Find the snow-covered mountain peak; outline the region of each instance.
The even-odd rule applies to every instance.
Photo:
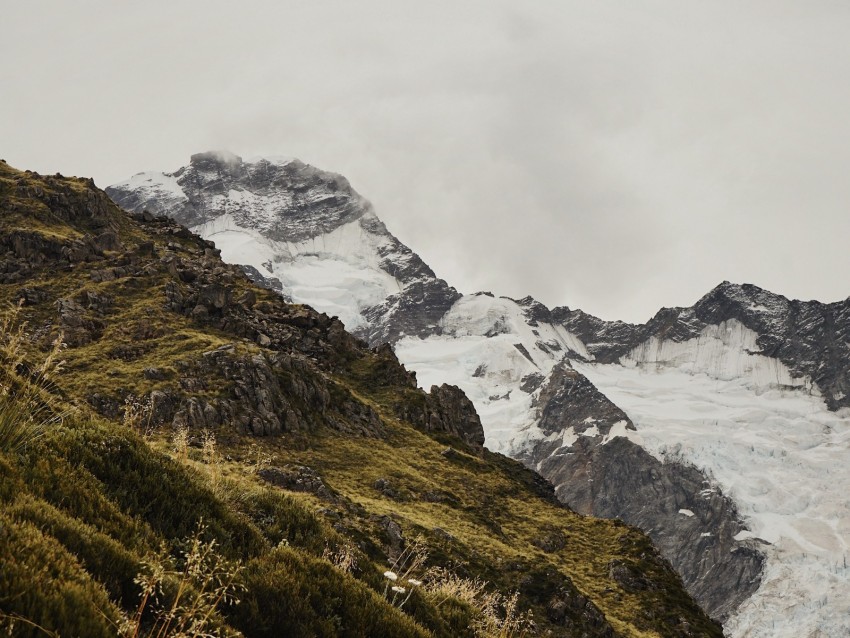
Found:
[[[812,388],[820,392],[831,410],[850,406],[850,300],[826,304],[815,301],[792,300],[750,284],[723,282],[704,296],[691,308],[663,308],[647,324],[635,325],[604,321],[577,311],[556,310],[553,314],[561,325],[581,339],[599,362],[616,363],[638,347],[651,348],[663,342],[666,348],[700,339],[707,328],[734,321],[750,331],[741,342],[749,354],[758,354],[780,361],[794,379],[810,379]]]
[[[282,161],[259,157],[246,163],[240,156],[224,151],[212,151],[192,155],[190,163],[171,173],[144,173],[109,187],[110,195],[122,206],[131,210],[147,209],[155,213],[165,214],[191,228],[210,222],[224,215],[231,215],[234,223],[244,228],[253,230],[274,241],[300,241],[330,232],[361,217],[371,210],[371,205],[353,189],[347,179],[337,174],[321,170],[294,159]]]
[[[296,302],[305,303],[341,319],[350,330],[375,344],[399,338],[403,334],[427,334],[434,331],[441,316],[460,295],[437,276],[417,255],[394,237],[375,214],[370,203],[358,194],[344,176],[319,169],[292,158],[260,157],[246,161],[231,152],[213,151],[193,155],[189,164],[171,173],[142,173],[106,189],[119,205],[129,210],[166,214],[217,244],[227,262],[242,264],[251,275]],[[413,315],[405,311],[414,305],[421,310]]]

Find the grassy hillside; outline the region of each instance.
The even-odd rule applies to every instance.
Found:
[[[720,630],[690,599],[676,576],[642,533],[617,522],[582,517],[559,505],[543,480],[509,459],[489,453],[477,444],[480,426],[468,401],[447,388],[425,395],[388,350],[372,351],[345,332],[339,322],[255,286],[237,268],[222,264],[214,247],[168,220],[121,212],[90,180],[41,176],[0,164],[0,306],[6,319],[0,356],[0,627],[20,636],[213,635],[286,636],[721,636]]]

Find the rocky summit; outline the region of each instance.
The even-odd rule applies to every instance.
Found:
[[[0,350],[0,628],[14,636],[214,635],[219,636],[719,636],[723,633],[686,592],[681,580],[641,531],[624,523],[579,515],[558,501],[550,484],[519,463],[484,447],[486,433],[473,402],[453,383],[435,383],[426,393],[388,345],[371,348],[333,317],[260,286],[242,267],[222,261],[219,247],[169,217],[150,211],[123,211],[89,180],[21,171],[0,162],[0,295],[5,307]],[[232,157],[201,154],[183,174],[207,180],[248,179],[253,173]],[[294,166],[296,183],[332,184],[313,169]],[[267,274],[286,274],[281,262]]]
[[[346,178],[314,168],[295,159],[259,158],[249,163],[230,153],[210,152],[193,155],[189,165],[169,174],[143,173],[108,188],[109,195],[126,210],[164,214],[216,243],[228,262],[241,264],[253,278],[293,299],[308,298],[314,308],[339,316],[349,330],[373,345],[393,341],[403,334],[428,334],[436,328],[438,321],[461,295],[437,276],[413,251],[394,238],[375,214],[370,204],[352,189]]]
[[[424,389],[446,383],[460,387],[473,403],[483,426],[485,448],[512,456],[550,480],[559,499],[579,512],[621,519],[645,530],[681,575],[689,591],[731,636],[841,635],[850,631],[844,610],[850,602],[850,574],[846,567],[850,475],[843,460],[850,430],[848,379],[848,303],[797,302],[754,286],[723,283],[689,308],[663,309],[645,325],[606,321],[569,307],[548,308],[530,297],[516,300],[485,293],[459,294],[390,233],[344,179],[292,160],[243,160],[231,154],[203,153],[174,173],[143,173],[107,189],[112,198],[132,211],[157,211],[185,223],[220,248],[225,261],[241,265],[259,283],[271,282],[289,300],[310,304],[340,318],[353,332],[375,346],[388,343]]]

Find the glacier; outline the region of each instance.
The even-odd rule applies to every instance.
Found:
[[[614,365],[574,362],[574,366],[632,418],[644,448],[661,460],[685,461],[705,470],[736,503],[751,530],[738,537],[762,539],[767,560],[761,586],[723,626],[732,638],[765,637],[787,638],[850,635],[850,573],[846,565],[850,541],[850,410],[829,411],[810,379],[792,377],[785,365],[773,358],[754,354],[756,335],[734,320],[707,328],[698,338],[679,343],[648,340]]]

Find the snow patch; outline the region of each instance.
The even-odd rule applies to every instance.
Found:
[[[179,203],[185,202],[188,198],[174,176],[151,171],[139,173],[122,182],[115,184],[113,188],[136,191],[142,201],[151,202],[157,210],[166,210]]]
[[[513,346],[514,340],[509,334],[490,338],[478,334],[457,337],[433,336],[423,339],[416,337],[405,337],[397,343],[395,348],[398,358],[409,369],[416,370],[418,383],[424,389],[444,383],[457,385],[464,391],[476,407],[484,427],[486,444],[489,449],[504,453],[512,448],[517,438],[533,424],[532,395],[516,391],[523,376],[538,369]],[[474,372],[486,361],[486,371],[483,376],[474,377]]]
[[[694,512],[692,510],[683,508],[678,510],[678,513],[685,516],[689,517],[693,517],[694,516]]]
[[[283,293],[297,303],[307,304],[320,311],[339,318],[350,331],[365,325],[366,321],[362,314],[365,309],[383,302],[390,295],[400,291],[400,282],[379,267],[382,259],[378,251],[386,240],[365,230],[360,219],[339,227],[333,231],[301,242],[278,242],[268,239],[255,230],[239,226],[229,213],[191,229],[206,239],[213,240],[222,252],[222,258],[225,262],[250,265],[258,269],[264,275],[278,278],[283,285]],[[231,191],[230,201],[246,201],[255,196],[245,191]]]
[[[639,445],[642,445],[642,439],[636,431],[628,428],[628,422],[624,420],[620,420],[611,426],[608,433],[603,440],[603,445],[618,437],[626,438]]]
[[[585,437],[596,437],[600,435],[600,432],[597,425],[593,425],[582,432],[581,435]]]

